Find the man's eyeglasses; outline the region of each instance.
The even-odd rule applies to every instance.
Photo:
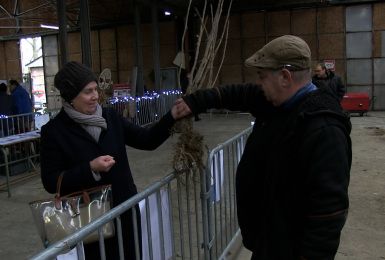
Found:
[[[302,68],[300,68],[296,66],[289,64],[285,64],[278,68],[278,70],[285,69],[289,70],[290,71],[299,71],[304,69]]]

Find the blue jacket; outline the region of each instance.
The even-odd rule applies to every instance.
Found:
[[[21,85],[17,85],[11,94],[13,101],[14,107],[13,105],[12,113],[16,115],[17,114],[31,113],[32,111],[32,102],[30,97],[28,93]]]

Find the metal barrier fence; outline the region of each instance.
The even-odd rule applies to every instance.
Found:
[[[226,259],[227,252],[231,241],[236,235],[239,229],[236,208],[236,201],[235,180],[236,170],[244,149],[246,141],[252,130],[252,126],[232,138],[213,149],[208,156],[205,179],[203,179],[202,189],[206,189],[204,193],[206,198],[203,202],[205,205],[203,208],[206,222],[204,242],[205,248],[205,259]]]
[[[2,149],[2,153],[0,153],[0,174],[5,176],[5,172],[6,162],[5,158],[6,154],[7,156],[9,168],[11,174],[18,173],[28,170],[34,165],[27,162],[31,160],[31,158],[37,157],[35,152],[39,150],[38,144],[36,142],[28,143],[16,143],[12,145],[7,145],[7,143],[12,141],[10,137],[8,142],[0,143]],[[15,136],[17,139],[17,135],[24,134],[36,130],[35,125],[35,113],[28,113],[24,114],[6,116],[0,115],[0,138],[10,136]]]
[[[154,122],[159,119],[168,112],[168,111],[172,106],[177,98],[181,96],[182,92],[175,90],[169,91],[162,91],[161,93],[153,92],[148,92],[145,96],[133,98],[134,97],[113,97],[104,102],[101,106],[108,108],[112,108],[116,111],[122,116],[126,118],[131,122],[138,125],[146,125]],[[60,110],[50,110],[49,113],[51,118],[55,117]]]
[[[120,114],[125,117],[133,123],[140,125],[145,125],[154,122],[159,119],[168,112],[177,98],[181,97],[181,92],[177,90],[170,91],[164,91],[161,93],[149,93],[143,97],[131,98],[112,98],[102,107],[109,107],[115,109]],[[30,113],[15,115],[0,115],[0,138],[5,136],[14,135],[36,130],[35,121],[35,117],[40,116],[40,114],[32,112]],[[54,111],[49,111],[50,117],[54,117],[61,110],[56,110]]]
[[[160,93],[153,92],[149,93],[142,97],[133,98],[129,97],[119,98],[112,98],[107,101],[102,107],[111,107],[115,109],[118,113],[129,120],[133,123],[139,125],[146,125],[156,121],[160,119],[172,106],[176,99],[181,96],[181,92],[177,90],[170,91],[164,91]]]
[[[34,120],[35,118],[35,113],[25,113],[27,114],[12,115],[8,116],[0,115],[0,137],[4,137],[6,136],[19,134],[35,130]]]
[[[217,259],[226,254],[227,247],[238,229],[235,200],[235,170],[243,151],[246,140],[252,129],[249,128],[217,147],[210,153],[206,170],[201,172],[190,171],[182,174],[172,173],[151,185],[147,189],[112,209],[106,214],[64,239],[53,244],[30,259],[34,260],[51,259],[74,248],[79,248],[86,237],[95,231],[99,231],[99,249],[104,260],[104,241],[101,227],[110,221],[115,219],[121,257],[123,259],[122,237],[120,219],[120,215],[130,209],[133,210],[134,223],[136,223],[135,205],[139,204],[141,215],[142,252],[144,260],[151,259]],[[83,255],[79,254],[79,259],[83,259]],[[138,244],[137,238],[136,234],[136,244]]]
[[[35,132],[36,128],[37,116],[41,116],[34,113],[28,113],[26,114],[8,116],[0,116],[0,171],[1,179],[5,179],[5,182],[0,182],[0,190],[7,189],[9,198],[11,196],[10,189],[10,182],[11,184],[10,176],[26,172],[32,173],[27,176],[23,176],[12,179],[12,183],[23,180],[34,175],[32,170],[36,170],[37,165],[39,164],[40,144],[39,139],[40,135]]]

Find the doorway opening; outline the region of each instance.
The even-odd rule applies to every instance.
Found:
[[[47,103],[46,90],[44,76],[44,67],[42,53],[42,44],[41,37],[35,37],[31,38],[24,38],[20,40],[21,65],[22,65],[23,80],[24,86],[31,96],[32,102],[34,106],[34,112],[42,114],[46,112]]]

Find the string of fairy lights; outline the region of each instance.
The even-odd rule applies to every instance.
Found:
[[[124,104],[126,104],[130,102],[135,102],[139,104],[143,101],[154,101],[159,99],[161,97],[167,96],[178,97],[183,93],[179,90],[164,90],[160,92],[154,91],[146,91],[143,96],[134,97],[130,96],[115,97],[111,97],[107,102],[108,105]],[[6,119],[11,117],[7,115],[0,115],[0,119]],[[136,111],[139,112],[139,110]]]
[[[109,104],[114,104],[120,102],[126,103],[135,101],[136,102],[140,102],[143,100],[153,100],[158,99],[161,95],[170,96],[178,96],[182,94],[182,92],[178,90],[166,90],[159,93],[155,91],[146,91],[143,96],[134,97],[130,96],[116,97],[112,97],[108,100]]]
[[[148,117],[151,114],[156,118],[163,113],[155,109],[151,106],[162,104],[164,109],[168,109],[172,106],[173,102],[176,98],[181,96],[182,92],[179,90],[164,90],[160,92],[152,91],[146,91],[143,96],[131,97],[133,96],[111,97],[106,103],[107,106],[112,107],[119,113],[123,113],[126,109],[129,104],[136,104],[135,109],[137,116],[141,113],[147,113]]]

